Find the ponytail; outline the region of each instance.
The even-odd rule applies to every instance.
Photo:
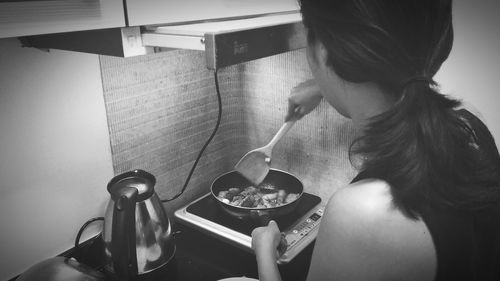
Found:
[[[475,137],[474,132],[467,122],[459,117],[454,109],[461,103],[439,93],[431,79],[413,78],[403,84],[401,99],[388,111],[371,119],[362,137],[357,140],[350,151],[366,156],[359,178],[369,178],[374,177],[382,179],[390,184],[395,205],[409,217],[416,219],[424,208],[445,206],[460,209],[481,209],[490,203],[497,202],[500,197],[498,186],[498,172],[485,165],[483,159],[478,159],[478,154],[471,145]],[[477,189],[478,185],[484,185],[489,178],[487,188]]]
[[[326,64],[343,80],[355,83],[371,82],[377,85],[385,94],[393,96],[397,101],[389,110],[370,119],[362,137],[351,146],[351,153],[360,153],[366,159],[357,178],[378,178],[390,183],[395,205],[412,218],[417,218],[424,208],[449,206],[463,210],[481,209],[500,202],[499,156],[494,142],[485,127],[480,135],[475,127],[470,124],[475,117],[469,115],[466,121],[455,109],[461,102],[439,93],[435,83],[432,79],[448,56],[453,45],[452,0],[404,0],[399,1],[375,0],[341,1],[322,1],[300,0],[303,22],[308,31],[308,39],[311,43],[317,41],[321,42],[327,51]],[[486,146],[477,134],[491,140]],[[475,146],[493,147],[487,153]]]

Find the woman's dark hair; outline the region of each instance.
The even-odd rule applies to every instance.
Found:
[[[350,82],[374,82],[385,92],[393,95],[397,102],[387,111],[371,119],[362,136],[351,147],[351,152],[367,156],[360,173],[361,178],[377,177],[390,183],[395,205],[411,218],[417,218],[425,207],[451,207],[463,210],[475,210],[497,205],[500,200],[500,161],[495,144],[488,146],[495,151],[486,153],[473,147],[484,142],[476,135],[486,135],[491,138],[486,127],[472,129],[470,122],[460,117],[456,110],[460,102],[439,93],[432,79],[450,53],[453,43],[452,0],[300,0],[303,22],[308,31],[308,40],[311,44],[320,41],[328,51],[327,64],[341,78]]]

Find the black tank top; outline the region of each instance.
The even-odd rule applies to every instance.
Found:
[[[500,281],[500,210],[490,210],[472,213],[464,211],[440,210],[429,208],[421,212],[421,217],[429,230],[432,237],[437,257],[437,272],[434,280],[439,281]],[[475,116],[468,111],[463,109],[456,112],[466,120],[475,133],[477,145],[484,151],[500,160],[498,151],[492,136],[484,124]],[[353,182],[366,178],[360,172]]]
[[[492,211],[485,211],[481,213],[458,212],[444,211],[435,211],[431,209],[423,212],[421,215],[429,230],[433,240],[437,257],[437,269],[435,281],[500,281],[500,228],[499,230],[500,218],[498,212]]]

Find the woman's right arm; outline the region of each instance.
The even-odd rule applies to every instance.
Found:
[[[295,121],[300,119],[312,111],[318,106],[322,99],[322,95],[317,85],[313,79],[301,83],[294,87],[291,91],[290,97],[288,99],[288,111],[284,121]]]

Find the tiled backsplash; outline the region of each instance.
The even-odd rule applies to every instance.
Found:
[[[116,174],[138,168],[151,172],[157,177],[156,189],[161,198],[170,198],[180,190],[199,151],[210,135],[216,123],[218,110],[213,71],[206,70],[204,53],[195,51],[176,50],[153,55],[130,58],[100,57],[105,100],[110,134],[114,169]],[[171,212],[196,197],[208,192],[212,180],[217,176],[230,170],[242,155],[251,149],[265,145],[281,126],[287,109],[287,100],[291,87],[311,77],[303,51],[295,51],[218,70],[223,111],[221,124],[217,134],[203,155],[183,196],[165,206]],[[354,136],[354,130],[350,122],[339,115],[329,106],[323,102],[318,109],[302,120],[274,147],[272,167],[289,171],[299,177],[304,183],[306,191],[319,195],[325,200],[336,190],[350,181],[355,172],[349,162],[347,149]]]

